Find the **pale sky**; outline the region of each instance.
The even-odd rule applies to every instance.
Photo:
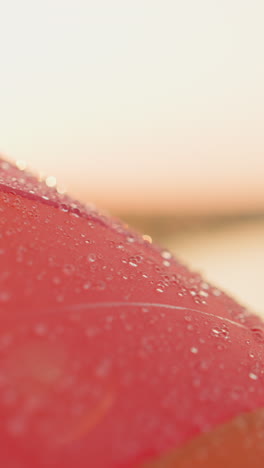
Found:
[[[54,175],[76,195],[113,209],[192,210],[220,209],[223,203],[231,210],[243,204],[246,209],[264,208],[264,52],[264,0],[135,0],[131,1],[121,0],[9,0],[0,4],[0,151],[15,159],[25,159],[33,168]]]

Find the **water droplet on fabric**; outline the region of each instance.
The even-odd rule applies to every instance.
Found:
[[[56,187],[57,182],[56,177],[52,176],[48,176],[45,180],[46,185],[51,188]]]
[[[142,236],[143,240],[144,240],[151,244],[152,243],[152,239],[151,236],[150,236],[146,234]]]
[[[220,337],[226,339],[228,339],[229,335],[229,331],[227,326],[224,324],[220,327],[214,327],[211,331],[212,336],[216,337]]]
[[[87,258],[89,262],[94,263],[96,260],[96,254],[92,253],[90,253]]]
[[[163,250],[161,253],[162,258],[166,260],[170,260],[172,258],[172,254],[167,250]]]
[[[221,295],[223,293],[218,289],[214,288],[212,291],[212,294],[217,297]]]
[[[262,343],[264,342],[264,332],[262,328],[254,327],[255,328],[251,328],[251,330],[253,334],[254,338],[257,342]]]
[[[111,363],[109,359],[104,359],[98,366],[96,369],[96,374],[97,376],[102,378],[107,377],[110,371],[111,367]]]
[[[157,284],[156,291],[159,293],[163,293],[165,289],[166,286],[165,285],[163,282],[158,282]]]
[[[0,302],[6,303],[10,300],[11,296],[10,292],[8,291],[0,291]]]
[[[44,336],[47,332],[47,328],[44,324],[41,323],[37,324],[34,328],[35,334],[39,336]]]
[[[27,167],[27,163],[23,160],[17,160],[15,163],[17,168],[22,171],[26,169]]]
[[[67,264],[63,266],[63,273],[66,275],[72,275],[74,273],[75,269],[74,265],[68,264]]]
[[[63,295],[59,295],[57,296],[56,297],[56,301],[60,303],[64,301],[64,296]]]
[[[205,291],[201,290],[200,292],[199,290],[199,295],[203,297],[208,297],[208,293]]]
[[[96,336],[99,332],[99,329],[96,327],[90,327],[85,330],[85,335],[88,337],[92,337]]]
[[[58,285],[61,283],[61,279],[57,276],[53,277],[52,280],[53,284]]]
[[[22,436],[25,430],[26,429],[24,420],[22,419],[17,418],[15,419],[9,420],[7,423],[7,431],[14,437]]]
[[[135,257],[131,257],[129,260],[129,262],[128,262],[130,266],[135,267],[139,266],[138,265]]]
[[[251,372],[250,374],[249,372],[249,378],[253,380],[257,380],[258,378],[259,377],[255,374]]]

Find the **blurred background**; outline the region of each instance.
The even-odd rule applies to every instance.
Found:
[[[45,0],[11,0],[0,3],[0,152],[40,172],[57,177],[57,184],[84,201],[91,201],[123,219],[169,248],[193,268],[258,312],[264,313],[263,277],[264,273],[264,55],[263,0],[132,0]]]

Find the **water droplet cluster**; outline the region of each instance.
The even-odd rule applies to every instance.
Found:
[[[74,466],[72,447],[76,446],[82,457],[78,468],[89,466],[90,456],[97,460],[94,466],[106,467],[106,454],[111,457],[112,465],[125,462],[152,447],[159,452],[173,444],[178,447],[192,434],[206,431],[226,418],[264,405],[263,385],[264,373],[264,328],[261,320],[203,279],[198,273],[192,273],[169,252],[152,244],[150,238],[130,231],[125,225],[99,212],[91,205],[83,205],[57,190],[55,178],[50,177],[39,180],[26,171],[26,165],[21,161],[15,166],[0,160],[0,315],[1,319],[0,342],[0,406],[1,412],[0,435],[25,447],[29,440],[33,458],[43,456],[45,466],[55,462],[67,468]],[[106,433],[104,450],[98,450],[97,427]]]

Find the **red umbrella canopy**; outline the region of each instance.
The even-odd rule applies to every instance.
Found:
[[[248,413],[252,424],[252,412],[264,406],[264,377],[263,356],[264,329],[261,320],[176,260],[170,252],[153,245],[144,237],[130,230],[123,224],[50,188],[43,181],[1,159],[0,166],[0,346],[0,465],[14,468],[79,467],[113,468],[194,466],[180,465],[176,458],[187,448],[191,454],[196,450],[189,445],[198,440],[207,446],[202,434],[216,431],[219,440],[219,426],[231,422],[227,429],[233,434],[233,444],[242,439],[233,422],[244,413]],[[238,427],[247,427],[248,415]]]

